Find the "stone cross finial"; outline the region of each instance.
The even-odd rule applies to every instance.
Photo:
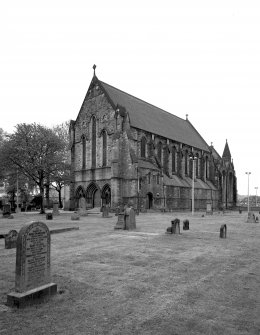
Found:
[[[94,77],[96,74],[95,73],[96,65],[94,63],[93,67],[94,73]]]
[[[186,120],[188,120],[188,114],[186,114]]]

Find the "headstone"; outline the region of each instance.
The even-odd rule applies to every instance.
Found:
[[[213,213],[212,207],[212,203],[210,202],[209,201],[206,205],[206,214],[208,215],[212,215]]]
[[[222,224],[224,225],[221,225],[220,232],[220,238],[226,238],[227,229],[226,224]]]
[[[247,224],[248,223],[255,223],[255,216],[252,212],[248,212]]]
[[[124,212],[122,213],[123,212],[117,214],[119,215],[117,215],[118,219],[115,227],[113,228],[115,229],[123,229],[124,231],[125,227],[125,221],[124,216],[125,218],[125,214]]]
[[[107,205],[103,205],[102,208],[102,217],[104,218],[108,218],[109,216],[109,207]]]
[[[78,214],[81,216],[86,216],[88,215],[86,207],[86,202],[84,197],[81,197],[79,200],[79,205],[80,207],[78,209]]]
[[[171,221],[172,225],[172,233],[175,234],[180,234],[180,221],[177,217],[175,220]]]
[[[259,219],[258,216],[256,216],[255,221],[257,223],[259,223]]]
[[[171,221],[172,226],[167,228],[166,233],[175,234],[180,234],[180,220],[177,218]]]
[[[4,204],[3,207],[3,214],[2,212],[3,217],[9,217],[11,214],[11,205],[9,204]]]
[[[183,223],[183,230],[189,230],[189,220],[184,220]]]
[[[23,307],[28,304],[35,302],[45,297],[57,293],[57,284],[51,283],[50,272],[50,232],[46,224],[39,222],[31,222],[22,227],[18,234],[16,252],[15,290],[16,291],[7,295],[7,304],[11,306]]]
[[[52,220],[53,218],[53,214],[51,213],[47,213],[46,216],[46,220]]]
[[[8,234],[6,235],[5,236],[5,249],[9,249],[16,248],[16,246],[18,234],[16,230],[10,230]]]
[[[135,212],[133,208],[129,207],[128,206],[125,210],[125,229],[128,230],[132,230],[136,229],[136,225]]]
[[[53,203],[53,211],[52,212],[53,216],[58,215],[60,215],[58,207],[59,204],[57,203]]]
[[[71,220],[80,220],[80,215],[77,213],[73,213],[71,217]]]

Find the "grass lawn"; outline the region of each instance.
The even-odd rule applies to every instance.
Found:
[[[15,280],[15,249],[4,249],[4,239],[0,239],[0,335],[18,334],[138,334],[181,335],[185,334],[232,335],[260,334],[260,224],[246,223],[246,213],[231,212],[226,214],[218,214],[202,217],[202,213],[195,213],[194,217],[184,213],[141,214],[137,219],[137,230],[131,232],[114,230],[117,217],[106,218],[93,214],[76,221],[70,221],[71,214],[62,214],[51,221],[46,221],[45,216],[34,214],[14,214],[14,220],[0,218],[0,233],[6,233],[11,229],[19,229],[25,222],[40,221],[47,223],[50,229],[60,227],[79,226],[79,230],[51,235],[51,261],[52,281],[58,284],[58,294],[43,303],[22,309],[13,309],[5,306],[7,294],[14,290]],[[181,231],[180,235],[165,234],[166,228],[170,225],[170,221],[177,217],[181,220],[190,219],[190,231]],[[219,239],[220,225],[227,223],[227,239]]]

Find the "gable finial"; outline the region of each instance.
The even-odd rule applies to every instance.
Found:
[[[186,114],[186,120],[188,120],[188,114]]]
[[[94,76],[96,76],[95,72],[96,66],[94,63],[93,68],[94,72]]]

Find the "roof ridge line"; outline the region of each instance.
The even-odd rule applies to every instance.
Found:
[[[165,110],[159,107],[147,102],[146,101],[139,98],[131,94],[117,88],[116,87],[104,82],[100,80],[99,80],[100,82],[113,88],[117,90],[134,98],[149,105],[159,109],[163,112],[180,119],[180,120],[185,121],[186,121],[185,119],[180,117]]]

